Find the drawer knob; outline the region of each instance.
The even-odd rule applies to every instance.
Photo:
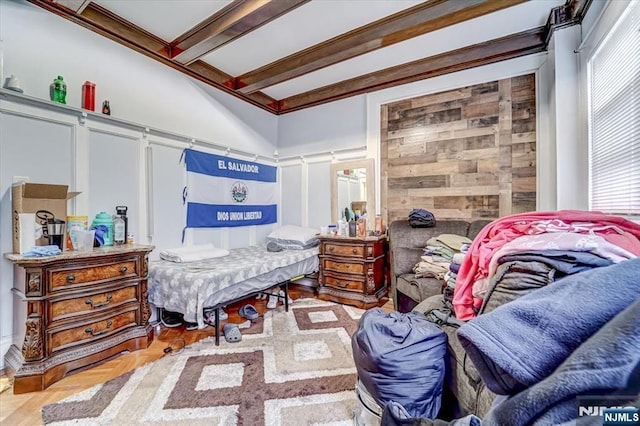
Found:
[[[90,305],[92,309],[100,308],[109,304],[112,298],[112,294],[108,294],[106,297],[105,301],[98,303],[94,304],[93,300],[89,298],[85,300],[85,304],[86,304]]]
[[[73,282],[75,280],[75,276],[73,275],[68,275],[66,279],[69,283]]]
[[[357,254],[357,249],[355,248],[353,248],[352,251],[353,254]]]
[[[334,246],[330,246],[329,249],[329,251],[334,251]]]
[[[123,266],[120,270],[121,273],[124,274],[126,273],[128,269],[127,266]]]
[[[94,337],[97,336],[101,335],[107,332],[109,328],[113,325],[113,321],[109,320],[106,324],[106,326],[103,330],[95,332],[94,331],[92,327],[87,327],[89,328],[85,329],[85,333],[89,334]]]

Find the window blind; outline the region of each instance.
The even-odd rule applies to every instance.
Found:
[[[588,61],[588,90],[589,104],[588,109],[590,152],[590,209],[613,214],[640,215],[640,2],[631,2],[624,13]]]

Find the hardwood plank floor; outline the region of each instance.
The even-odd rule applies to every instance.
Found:
[[[55,383],[43,391],[17,395],[13,394],[12,387],[0,393],[0,424],[5,425],[18,426],[23,425],[27,426],[42,425],[41,408],[46,405],[53,403],[93,386],[107,381],[163,356],[163,350],[168,346],[182,343],[181,338],[188,345],[207,337],[216,335],[213,327],[208,327],[202,330],[187,331],[184,326],[169,328],[162,326],[157,326],[153,343],[146,349],[120,355],[110,360],[81,371],[75,372]],[[240,323],[246,320],[237,314],[239,307],[246,303],[252,303],[260,313],[264,313],[266,309],[266,301],[253,298],[232,304],[226,310],[229,314],[229,322]],[[292,299],[314,297],[314,291],[312,287],[292,284],[289,292]],[[381,305],[385,311],[393,311],[393,304],[391,300],[383,300]]]

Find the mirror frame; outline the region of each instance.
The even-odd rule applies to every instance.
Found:
[[[338,213],[337,173],[339,170],[362,168],[366,169],[367,177],[366,187],[367,201],[367,216],[370,221],[372,217],[375,218],[375,210],[376,206],[375,199],[375,190],[374,159],[362,159],[364,160],[343,161],[332,163],[330,168],[331,196],[331,224],[337,224],[339,218]]]

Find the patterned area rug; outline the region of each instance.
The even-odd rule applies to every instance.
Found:
[[[352,307],[309,299],[295,301],[287,313],[283,308],[268,312],[243,333],[242,342],[230,343],[223,340],[217,348],[212,338],[200,341],[173,355],[169,355],[101,385],[96,386],[57,403],[42,408],[44,424],[67,425],[127,425],[143,423],[180,425],[185,424],[232,425],[352,425],[355,402],[356,371],[353,360],[350,337],[357,327],[358,320],[364,311]]]

